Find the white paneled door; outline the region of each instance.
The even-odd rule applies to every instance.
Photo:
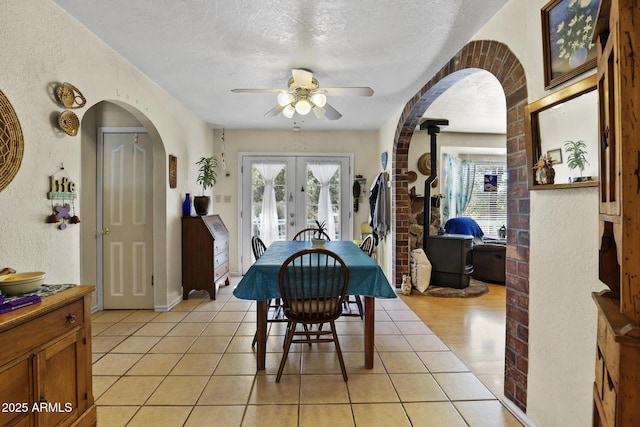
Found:
[[[303,154],[252,154],[240,154],[242,172],[241,217],[242,221],[240,241],[242,273],[245,273],[253,261],[250,242],[251,236],[258,235],[267,245],[276,240],[287,240],[292,238],[298,230],[315,225],[316,218],[326,223],[328,232],[332,240],[352,239],[351,167],[353,159],[351,155]]]
[[[154,307],[152,266],[153,252],[152,176],[153,152],[150,139],[143,128],[116,130],[112,128],[101,128],[99,134],[99,145],[102,141],[102,207],[101,212],[102,292],[104,309],[149,309]]]

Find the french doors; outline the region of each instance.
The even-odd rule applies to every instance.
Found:
[[[144,128],[99,128],[98,135],[98,189],[102,196],[99,200],[98,212],[99,246],[98,244],[99,264],[98,280],[104,309],[145,309],[153,308],[154,295],[152,286],[153,234],[153,205],[152,176],[153,154],[152,143]]]
[[[241,192],[241,233],[239,245],[242,249],[240,262],[243,275],[253,261],[250,242],[251,236],[256,235],[260,236],[267,246],[275,240],[291,240],[296,232],[304,228],[314,226],[316,219],[324,223],[332,240],[352,239],[351,205],[352,155],[301,155],[255,154],[240,154],[242,177]]]

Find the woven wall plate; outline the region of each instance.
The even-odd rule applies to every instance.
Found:
[[[0,191],[7,187],[17,173],[20,167],[23,155],[24,147],[24,140],[20,124],[17,116],[11,104],[2,91],[0,91]]]
[[[431,153],[426,153],[422,155],[421,155],[419,159],[418,158],[417,166],[418,170],[424,175],[428,176],[431,175]]]
[[[64,110],[66,111],[61,112],[58,119],[58,124],[61,129],[66,133],[71,136],[76,136],[79,128],[79,120],[76,114],[68,110]]]

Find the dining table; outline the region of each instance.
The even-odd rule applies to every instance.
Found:
[[[265,370],[268,304],[269,300],[281,298],[279,283],[279,271],[285,260],[294,253],[312,247],[312,243],[308,241],[276,241],[271,244],[260,258],[251,266],[233,291],[234,296],[240,299],[257,301],[257,324],[256,328],[257,342],[257,370]],[[349,280],[346,295],[359,295],[364,297],[364,353],[365,367],[371,369],[374,365],[375,311],[375,298],[398,298],[395,292],[379,265],[358,247],[353,241],[341,241],[326,241],[322,246],[326,249],[336,254],[343,260],[349,271]]]

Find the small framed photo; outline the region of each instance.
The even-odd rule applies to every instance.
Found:
[[[169,168],[168,172],[169,180],[169,187],[172,188],[176,188],[177,186],[177,157],[172,155],[169,155]]]
[[[601,0],[552,0],[541,9],[542,26],[544,74],[545,89],[549,89],[591,69],[596,66],[596,47],[592,40],[593,31],[599,5]]]
[[[560,148],[556,149],[547,151],[547,156],[552,162],[552,166],[563,163],[562,154],[562,150],[563,149]]]
[[[485,174],[484,177],[484,192],[497,192],[498,190],[498,175],[492,174]]]

